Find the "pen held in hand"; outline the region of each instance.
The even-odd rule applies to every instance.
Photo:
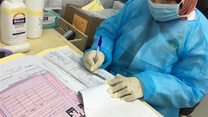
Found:
[[[94,61],[96,64],[98,53],[99,53],[102,42],[102,36],[100,36],[100,38],[98,42],[98,45],[95,57]]]

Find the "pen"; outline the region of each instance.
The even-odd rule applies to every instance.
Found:
[[[102,42],[102,37],[101,35],[99,40],[97,49],[96,54],[94,61],[96,64],[98,53],[100,50],[100,49]]]

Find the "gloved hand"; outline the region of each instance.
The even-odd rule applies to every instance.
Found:
[[[139,80],[138,78],[134,77],[125,77],[119,74],[117,74],[115,79],[109,80],[104,81],[107,82],[105,83],[111,86],[114,85],[113,87],[108,88],[107,92],[108,91],[110,94],[114,94],[112,96],[113,98],[117,98],[121,97],[121,100],[124,101],[132,101],[137,99],[143,97],[143,85]]]
[[[96,50],[92,50],[90,51],[89,51],[85,54],[84,59],[84,64],[86,68],[90,71],[95,74],[98,74],[98,69],[103,63],[105,58],[105,54],[104,56],[103,52],[99,51],[97,56],[97,60],[94,60],[96,55]]]

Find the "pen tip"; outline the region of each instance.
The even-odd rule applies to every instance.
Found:
[[[101,46],[102,41],[102,37],[101,35],[98,43],[98,46]]]

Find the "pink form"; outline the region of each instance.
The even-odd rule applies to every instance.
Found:
[[[33,76],[12,85],[8,88],[1,92],[0,93],[0,117],[54,117],[80,117],[84,116],[83,105],[81,101],[75,92],[70,89],[50,72],[45,73],[37,76]]]

